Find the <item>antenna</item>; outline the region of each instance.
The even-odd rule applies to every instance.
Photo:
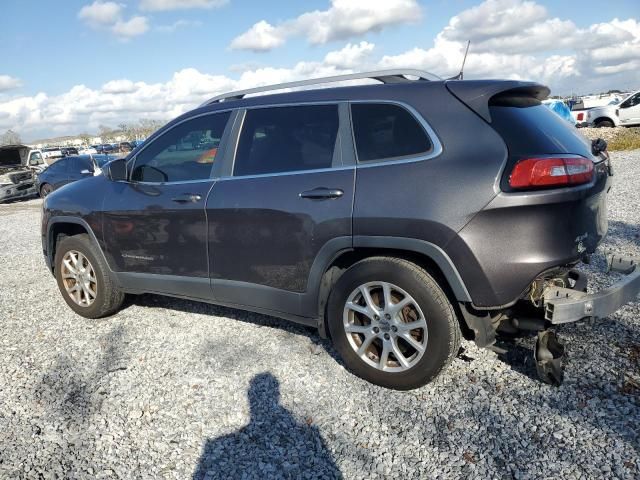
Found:
[[[449,80],[463,80],[463,76],[464,68],[470,45],[470,40],[468,40],[464,55],[463,60],[459,74],[453,77],[446,79]]]

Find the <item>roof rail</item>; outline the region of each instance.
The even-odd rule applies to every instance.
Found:
[[[406,76],[417,77],[418,81],[441,80],[437,75],[424,71],[413,69],[391,69],[387,70],[382,70],[341,75],[312,79],[303,80],[259,87],[227,93],[213,97],[200,105],[200,107],[231,100],[243,99],[246,95],[299,87],[318,85],[326,83],[340,82],[352,80],[370,79],[379,81],[384,84],[408,82],[413,82]]]

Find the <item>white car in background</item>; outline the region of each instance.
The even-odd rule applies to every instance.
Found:
[[[88,146],[84,146],[86,147],[79,147],[78,150],[78,154],[81,155],[87,155],[96,154],[98,153],[96,149],[92,147]]]
[[[584,109],[573,109],[571,113],[576,122],[577,126],[602,127],[631,126],[640,125],[640,90],[630,95],[617,105],[609,105]]]

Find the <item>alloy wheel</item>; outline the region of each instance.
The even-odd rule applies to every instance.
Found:
[[[82,307],[90,307],[94,302],[97,295],[97,286],[96,275],[93,267],[87,257],[80,252],[75,250],[70,250],[64,255],[61,265],[61,273],[62,279],[66,292],[73,302]]]
[[[428,336],[426,319],[416,300],[404,290],[390,283],[379,281],[362,284],[351,293],[347,299],[343,313],[343,325],[349,344],[361,359],[374,368],[387,372],[399,372],[408,370],[420,361],[426,350]]]

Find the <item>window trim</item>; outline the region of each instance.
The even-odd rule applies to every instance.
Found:
[[[349,123],[349,111],[344,109],[341,105],[346,105],[348,101],[342,100],[329,100],[325,101],[293,102],[255,105],[241,108],[241,115],[239,128],[235,137],[230,170],[228,175],[220,177],[221,180],[248,179],[289,175],[294,175],[353,169],[355,165],[345,164],[345,159],[342,151],[344,139],[341,136],[348,133]],[[247,112],[251,110],[270,108],[315,106],[321,105],[335,105],[338,112],[338,129],[335,148],[331,167],[303,170],[296,170],[261,174],[241,175],[234,175],[235,165],[239,146],[240,138],[244,130],[244,124]],[[339,164],[333,165],[336,156],[338,157]]]
[[[218,114],[229,113],[229,117],[222,134],[220,144],[220,155],[221,161],[223,161],[225,152],[226,143],[228,143],[230,130],[235,122],[235,113],[239,110],[232,108],[227,109],[204,112],[197,115],[190,116],[170,126],[157,135],[149,142],[145,142],[140,150],[135,152],[135,155],[126,162],[127,166],[127,182],[142,185],[170,185],[189,184],[207,182],[214,180],[214,171],[215,165],[212,165],[211,170],[207,178],[189,180],[160,182],[155,182],[133,181],[131,177],[139,155],[147,148],[153,144],[167,133],[181,125],[189,121],[197,119],[206,116],[214,115]]]
[[[351,133],[355,157],[357,164],[357,168],[367,168],[390,164],[411,163],[428,160],[438,157],[443,151],[442,145],[434,130],[421,114],[416,111],[413,107],[403,102],[394,100],[372,100],[354,100],[348,101],[349,105],[349,114]],[[358,152],[355,137],[355,129],[353,123],[353,118],[351,106],[354,104],[388,104],[397,106],[403,109],[413,117],[422,128],[425,134],[430,141],[432,145],[431,149],[425,152],[403,156],[389,157],[378,160],[368,161],[361,161],[358,157]]]

